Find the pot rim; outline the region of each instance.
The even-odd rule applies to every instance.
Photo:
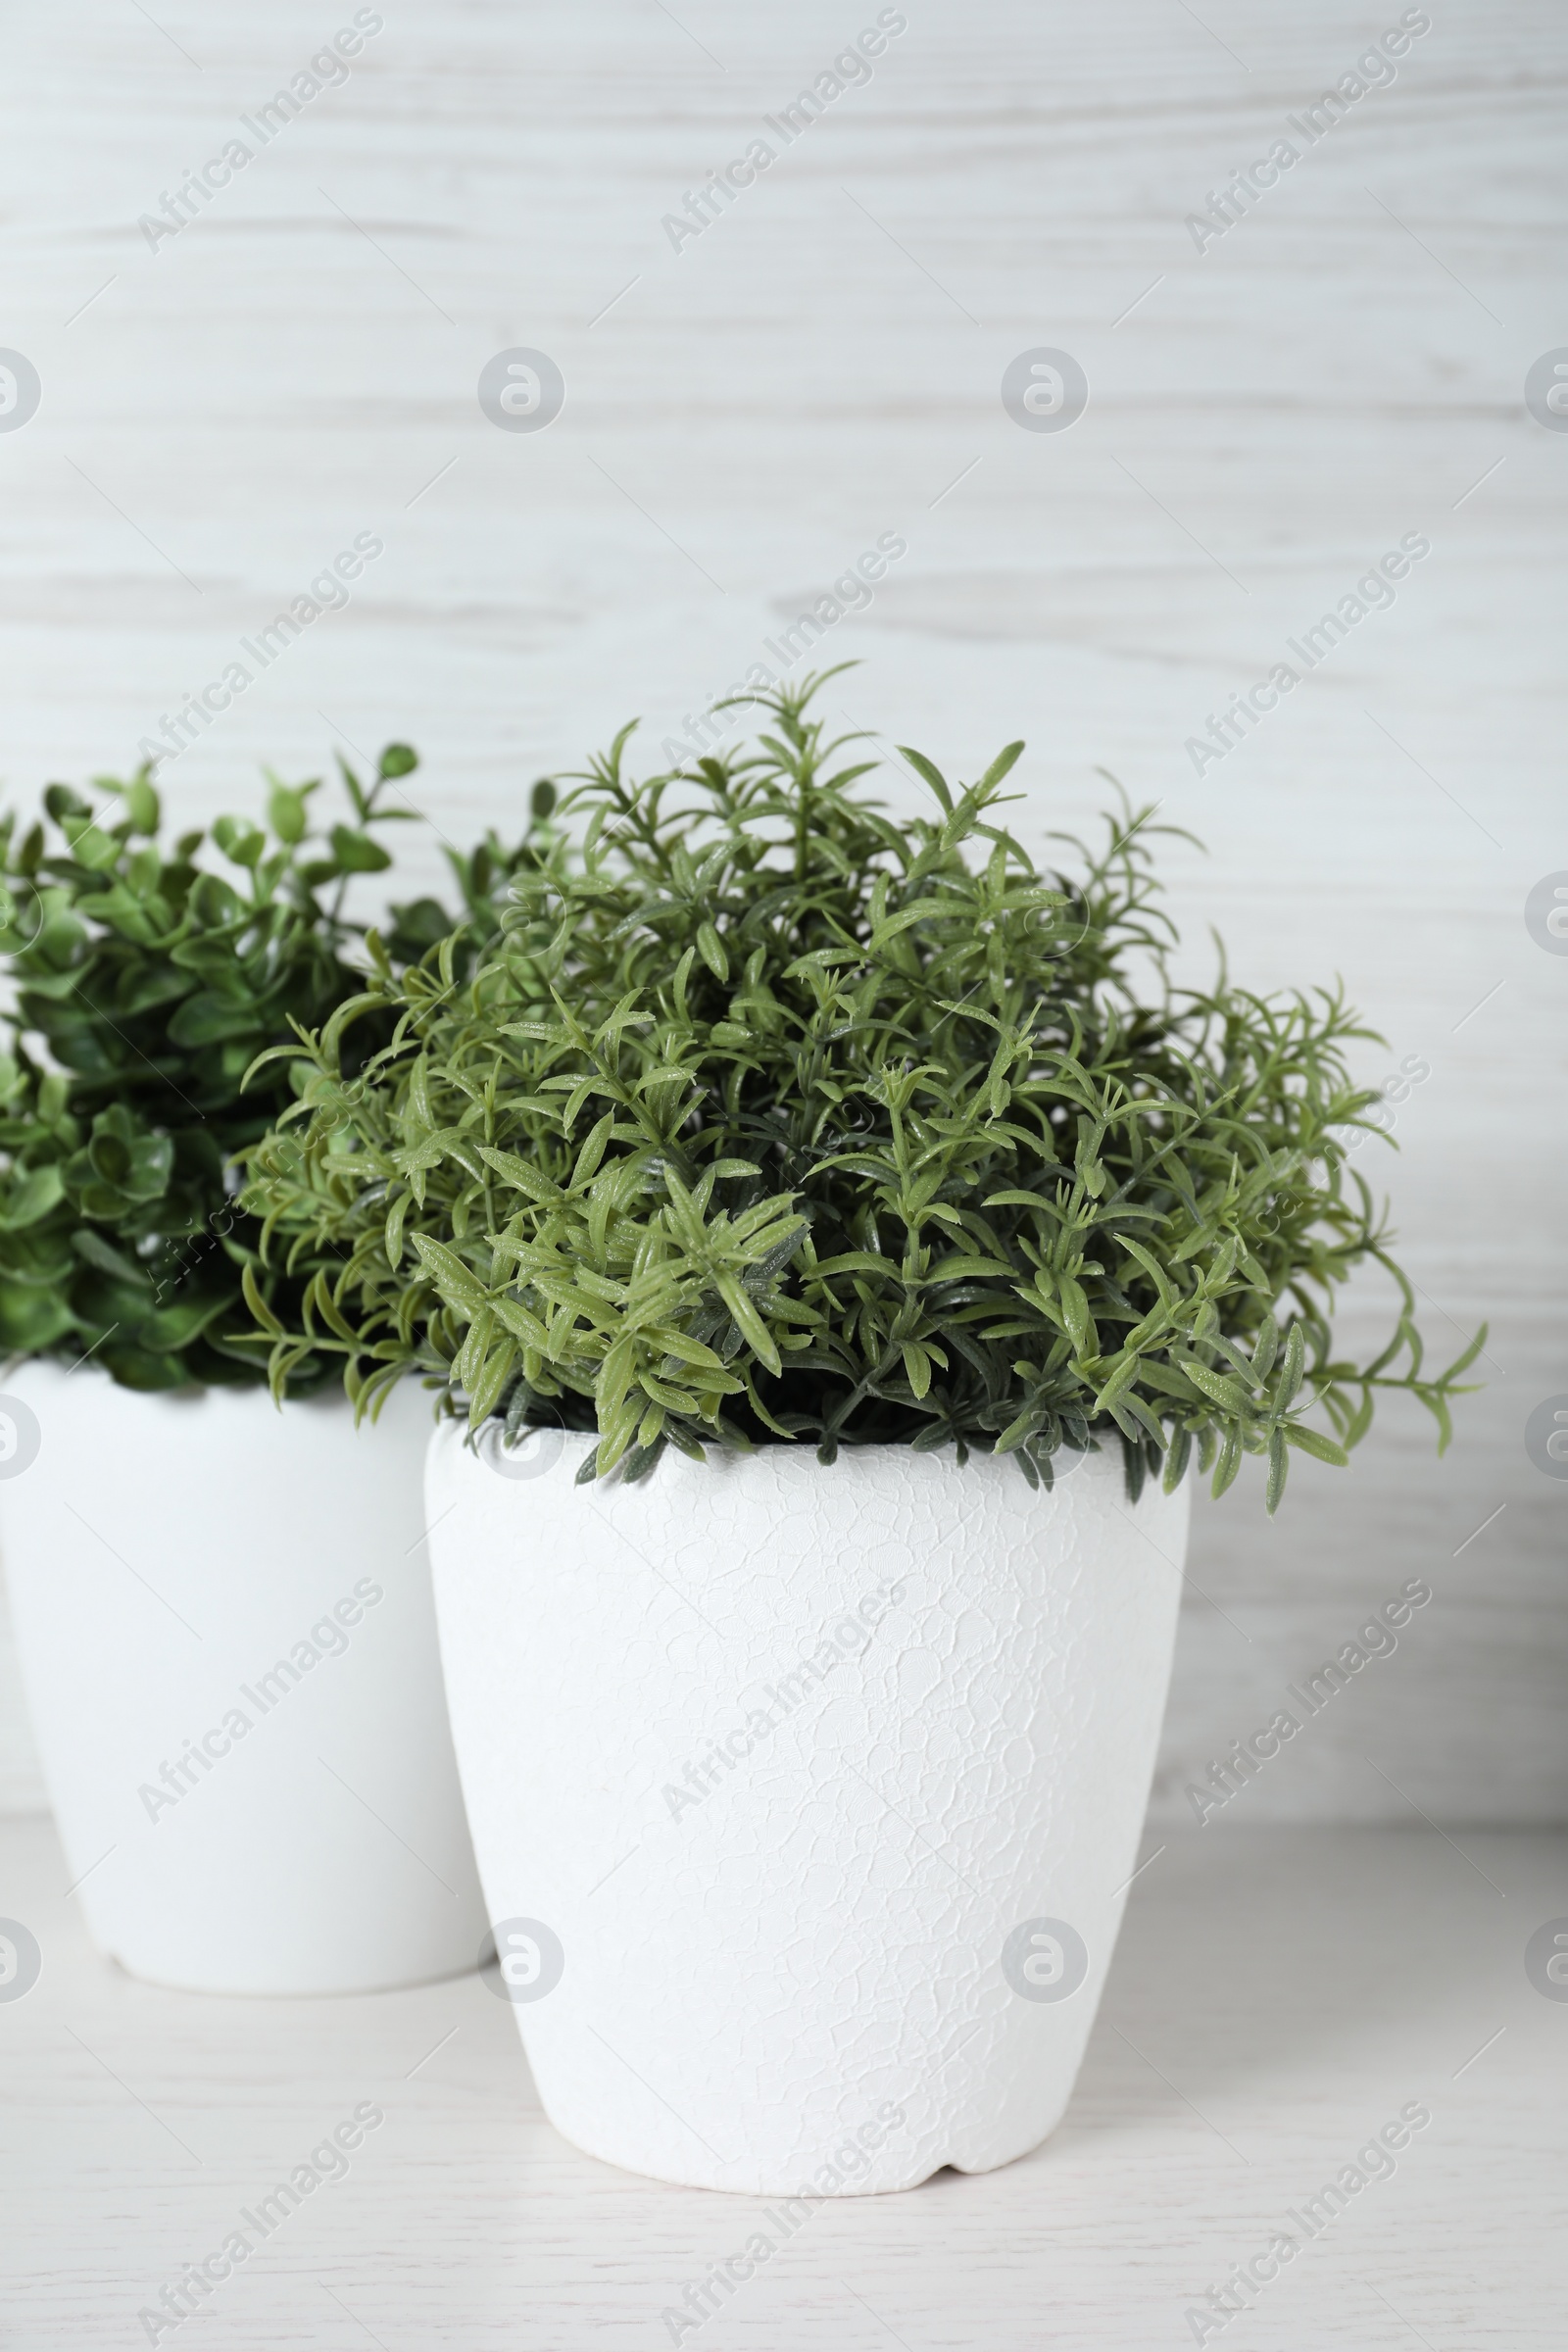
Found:
[[[213,1399],[247,1404],[261,1402],[286,1417],[305,1409],[354,1409],[340,1382],[331,1382],[308,1396],[274,1399],[266,1379],[244,1382],[187,1382],[171,1389],[137,1389],[116,1381],[104,1366],[86,1360],[72,1364],[47,1352],[0,1358],[0,1395],[14,1392],[19,1386],[38,1379],[61,1387],[70,1380],[76,1395],[124,1399],[124,1410],[164,1406],[188,1411]],[[381,1402],[386,1407],[394,1396],[419,1394],[417,1383],[408,1381],[387,1392]],[[363,1427],[374,1426],[368,1412]]]
[[[699,1463],[671,1445],[649,1476],[657,1476],[665,1461],[688,1464],[695,1471],[736,1468],[775,1461],[805,1462],[829,1477],[841,1464],[819,1462],[813,1442],[804,1439],[792,1445],[788,1440],[760,1443],[747,1451],[709,1441],[707,1459]],[[908,1443],[860,1443],[841,1440],[840,1456],[855,1459],[922,1459],[960,1475],[979,1465],[1018,1468],[1013,1456],[971,1444],[967,1461],[957,1463],[955,1443],[920,1448]],[[503,1417],[494,1413],[472,1430],[462,1413],[442,1415],[435,1429],[476,1459],[490,1429],[499,1432],[494,1444],[502,1444]],[[1122,1470],[1119,1448],[1102,1442],[1077,1454],[1072,1469],[1057,1474],[1050,1493],[1067,1485],[1079,1470],[1097,1462]],[[600,1442],[601,1432],[566,1429],[557,1423],[524,1423],[524,1429],[553,1434],[562,1441],[564,1450],[575,1446],[579,1462]],[[619,1463],[608,1478],[594,1483],[607,1488],[625,1487]]]

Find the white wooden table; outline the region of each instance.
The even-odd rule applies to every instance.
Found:
[[[1561,2352],[1568,2004],[1543,1997],[1525,1978],[1526,1937],[1568,1908],[1568,1841],[1544,1832],[1465,1832],[1460,1847],[1420,1829],[1178,1830],[1140,1878],[1078,2090],[1059,2132],[1032,2157],[983,2178],[944,2174],[906,2195],[825,2203],[683,2342],[706,2352],[1159,2352],[1198,2340],[1189,2315],[1284,2230],[1300,2250],[1217,2334],[1227,2352]],[[81,1933],[51,1829],[37,1818],[0,1832],[0,1911],[29,1924],[43,1948],[43,1975],[24,1999],[0,2004],[4,2129],[0,2326],[22,2352],[118,2352],[150,2340],[137,2315],[227,2238],[266,2194],[363,2103],[382,2113],[339,2178],[325,2180],[187,2320],[157,2336],[186,2352],[585,2352],[594,2345],[650,2352],[676,2339],[664,2313],[769,2222],[761,2201],[671,2188],[613,2171],[565,2145],[541,2116],[509,2008],[479,1976],[376,1997],[274,2002],[195,1997],[139,1984],[94,1955]],[[1315,2237],[1291,2218],[1408,2106],[1431,2118]]]

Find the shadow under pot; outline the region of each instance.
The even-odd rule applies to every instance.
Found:
[[[590,1439],[541,1430],[509,1458],[492,1422],[472,1449],[450,1422],[431,1438],[426,1490],[442,1652],[460,1770],[501,1967],[544,2109],[561,2133],[593,2156],[667,2181],[786,2199],[906,2189],[945,2166],[983,2173],[1033,2150],[1061,2120],[1090,2033],[1133,1873],[1168,1685],[1187,1531],[1188,1490],[1127,1501],[1119,1450],[1086,1454],[1051,1494],[1031,1490],[1013,1460],[882,1446],[846,1450],[830,1468],[784,1445],[697,1463],[668,1450],[644,1483],[574,1484]]]
[[[265,1388],[131,1393],[97,1370],[34,1361],[11,1373],[0,1408],[10,1449],[0,1468],[0,1532],[25,1693],[70,1876],[96,1945],[140,1978],[209,1993],[302,1994],[373,1990],[445,1977],[476,1966],[486,1930],[440,1685],[421,1487],[431,1402],[412,1382],[390,1396],[377,1424],[360,1428],[340,1394],[275,1407]]]

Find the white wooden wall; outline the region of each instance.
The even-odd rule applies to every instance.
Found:
[[[357,536],[385,543],[357,583],[163,773],[181,814],[243,805],[261,760],[309,774],[334,746],[419,745],[422,803],[452,838],[518,822],[525,786],[643,712],[653,750],[883,533],[908,550],[822,650],[863,664],[836,690],[846,713],[968,774],[1010,735],[1028,736],[1026,831],[1092,817],[1102,764],[1208,842],[1169,862],[1197,966],[1216,921],[1240,975],[1262,987],[1342,975],[1389,1041],[1363,1057],[1374,1079],[1414,1055],[1431,1070],[1396,1112],[1400,1155],[1373,1149],[1440,1352],[1490,1316],[1489,1383],[1441,1464],[1416,1410],[1392,1409],[1348,1475],[1300,1466],[1275,1525],[1250,1490],[1200,1510],[1157,1803],[1180,1822],[1183,1784],[1410,1577],[1435,1593],[1401,1638],[1228,1810],[1231,1818],[1555,1819],[1564,1799],[1564,1522],[1568,1496],[1525,1458],[1527,1412],[1565,1389],[1562,1020],[1568,966],[1526,935],[1526,893],[1568,859],[1561,768],[1561,555],[1568,442],[1526,414],[1525,371],[1568,336],[1561,287],[1565,22],[1545,0],[1439,0],[1397,69],[1202,253],[1184,221],[1400,17],[1399,6],[1161,0],[911,0],[878,63],[699,235],[674,248],[661,222],[878,17],[846,1],[602,0],[593,8],[388,0],[347,77],[307,104],[179,233],[150,243],[137,223],[309,63],[353,8],[85,1],[13,16],[6,47],[3,343],[37,368],[42,405],[0,444],[5,773],[13,794],[132,763],[138,743]],[[1185,741],[1407,532],[1432,551],[1250,740],[1197,777]],[[498,431],[474,396],[481,367],[510,346],[543,349],[564,374],[564,412],[541,433]],[[1089,411],[1063,433],[1021,431],[1000,402],[1007,363],[1039,346],[1067,349],[1089,375]],[[39,1793],[9,1676],[4,1788],[22,1806]],[[1348,1330],[1369,1340],[1383,1303],[1370,1298]]]

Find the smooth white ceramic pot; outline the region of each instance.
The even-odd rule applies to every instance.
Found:
[[[96,1943],[139,1977],[207,1992],[295,1994],[376,1989],[448,1976],[478,1964],[486,1926],[448,1732],[435,1635],[421,1488],[431,1401],[413,1382],[391,1396],[377,1425],[358,1430],[340,1394],[277,1408],[260,1388],[132,1394],[96,1370],[34,1361],[8,1373],[0,1401],[0,1532],[25,1690],[69,1870]]]
[[[438,1622],[459,1765],[503,1972],[545,2111],[564,2136],[594,2156],[674,2182],[787,2198],[907,2188],[944,2166],[985,2172],[1033,2149],[1061,2119],[1093,2022],[1136,1858],[1171,1665],[1188,1514],[1187,1491],[1126,1502],[1119,1455],[1091,1455],[1049,1495],[1032,1492],[1012,1461],[880,1447],[847,1451],[830,1469],[783,1446],[696,1464],[668,1450],[646,1484],[574,1485],[589,1440],[542,1433],[509,1462],[491,1425],[474,1452],[451,1422],[432,1437],[427,1477]]]

